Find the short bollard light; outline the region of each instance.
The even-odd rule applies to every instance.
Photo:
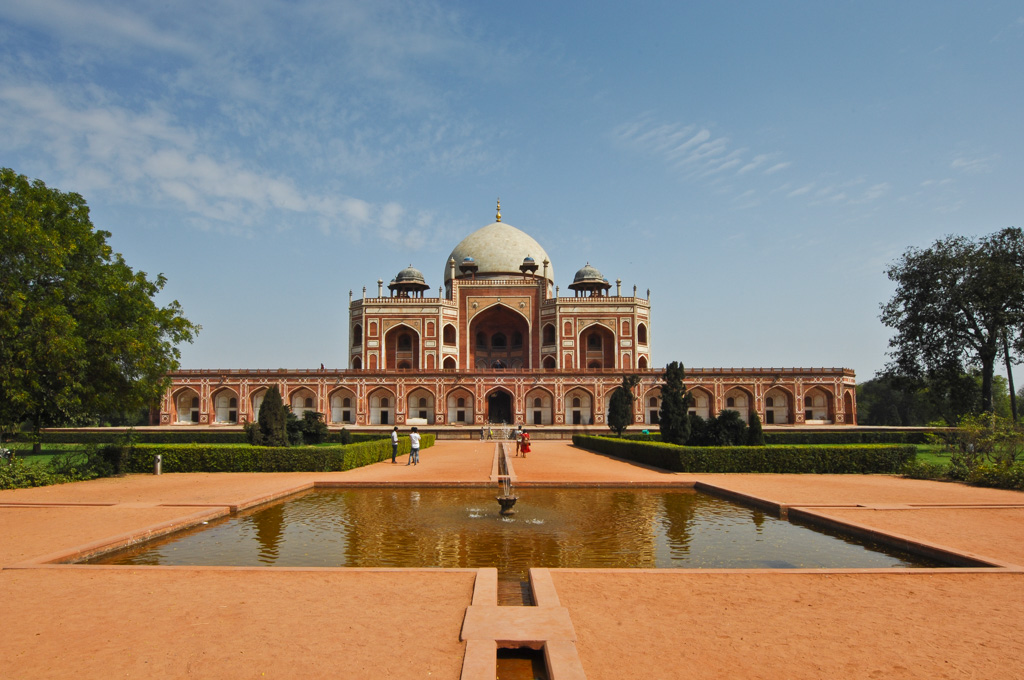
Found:
[[[162,475],[162,454],[154,454],[154,475]]]

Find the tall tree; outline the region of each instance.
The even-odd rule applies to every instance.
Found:
[[[274,385],[268,390],[261,404],[257,419],[260,432],[259,441],[266,446],[288,446],[290,442],[287,429],[288,425],[288,417],[291,412],[289,408],[284,404],[278,387]]]
[[[765,439],[761,421],[758,412],[752,409],[750,412],[748,428],[747,429],[747,445],[752,446],[765,446]]]
[[[615,389],[609,402],[608,419],[608,426],[619,436],[633,422],[633,407],[635,400],[633,389],[639,384],[641,379],[638,375],[625,375],[620,386]]]
[[[662,441],[681,445],[686,443],[690,434],[690,421],[688,415],[690,396],[684,386],[685,370],[681,362],[670,362],[666,367],[663,377],[664,383],[661,390],[661,407],[659,413],[659,425],[661,433]]]
[[[974,241],[962,236],[949,236],[924,249],[911,248],[887,270],[888,277],[897,284],[895,294],[882,308],[881,321],[897,332],[890,342],[892,361],[890,369],[898,374],[936,378],[962,375],[968,364],[981,365],[981,407],[990,412],[993,407],[993,381],[994,367],[1005,337],[1007,346],[1018,356],[1024,351],[1024,232],[1018,228],[1008,228]],[[1006,362],[1012,361],[1007,350]]]
[[[99,413],[124,413],[151,406],[158,400],[168,381],[167,372],[179,368],[179,342],[191,342],[200,328],[184,318],[177,300],[161,308],[152,301],[166,283],[162,274],[151,281],[145,273],[133,271],[106,242],[111,233],[93,228],[85,200],[78,194],[61,192],[5,168],[0,169],[0,406],[0,430],[10,430],[29,420],[34,430],[47,426],[78,424]]]

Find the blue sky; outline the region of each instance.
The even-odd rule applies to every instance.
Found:
[[[628,290],[652,291],[654,364],[680,360],[689,366],[847,366],[865,381],[884,365],[889,331],[878,321],[879,305],[893,292],[883,270],[909,246],[924,246],[949,233],[978,235],[1020,225],[1024,171],[1024,7],[1018,2],[591,2],[185,1],[5,0],[0,12],[0,164],[87,199],[96,226],[112,232],[112,244],[135,268],[168,276],[165,299],[177,299],[203,330],[195,344],[181,348],[186,368],[345,367],[348,292],[389,280],[410,262],[440,286],[446,255],[466,234],[491,222],[500,196],[504,221],[527,231],[549,251],[561,289],[587,261]]]

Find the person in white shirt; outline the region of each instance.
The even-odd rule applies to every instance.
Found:
[[[391,434],[392,448],[392,464],[396,464],[396,459],[398,447],[399,437],[397,430],[399,429],[395,426]]]
[[[413,427],[410,436],[411,448],[409,460],[406,465],[413,464],[418,465],[419,459],[420,442],[421,437],[418,431],[417,427]]]

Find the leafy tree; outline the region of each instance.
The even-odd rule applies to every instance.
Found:
[[[287,445],[296,446],[300,446],[304,444],[303,431],[303,423],[294,413],[289,406],[285,406],[285,427],[287,438]]]
[[[674,361],[667,365],[663,377],[664,383],[661,389],[661,407],[659,413],[659,425],[662,441],[681,445],[686,443],[690,435],[690,420],[688,416],[688,411],[691,397],[684,387],[685,370],[682,364]]]
[[[258,416],[258,422],[260,433],[260,444],[267,446],[289,446],[289,439],[287,429],[288,415],[290,411],[284,404],[277,386],[275,385],[268,390],[261,404]]]
[[[640,377],[636,375],[625,375],[621,385],[615,389],[609,402],[608,425],[619,436],[633,422],[633,405],[636,400],[632,390],[640,383]]]
[[[153,300],[167,282],[161,274],[151,281],[144,272],[135,272],[106,242],[111,233],[93,228],[86,203],[80,195],[58,191],[5,168],[0,170],[0,397],[0,431],[11,431],[27,420],[35,433],[42,427],[80,424],[99,414],[132,413],[157,403],[168,381],[167,373],[179,367],[178,343],[191,342],[200,329],[185,318],[177,301],[158,308]]]
[[[749,425],[747,431],[747,445],[752,446],[765,446],[765,438],[763,432],[762,424],[759,415],[756,410],[752,410],[749,419]]]
[[[981,390],[982,378],[980,369],[970,368],[967,372],[955,375],[939,374],[917,378],[884,373],[857,386],[857,399],[861,424],[869,425],[922,426],[938,422],[956,425],[965,415],[981,413]],[[993,379],[993,407],[996,414],[1007,418],[1012,417],[1007,382],[1003,376],[995,375]]]
[[[326,440],[329,433],[324,414],[319,412],[306,410],[303,414],[301,425],[302,439],[305,444],[319,444]]]
[[[961,236],[948,236],[926,249],[911,248],[887,270],[888,277],[896,283],[896,291],[888,303],[882,305],[881,321],[897,332],[890,342],[892,361],[890,371],[900,375],[950,381],[964,374],[966,365],[978,364],[981,370],[981,410],[992,411],[994,366],[1001,352],[1008,369],[1024,350],[1024,232],[1018,228],[1008,228],[975,241]]]
[[[719,444],[725,446],[740,446],[748,444],[747,425],[739,412],[731,409],[725,409],[720,412],[714,421],[714,426],[717,431],[718,435]]]

